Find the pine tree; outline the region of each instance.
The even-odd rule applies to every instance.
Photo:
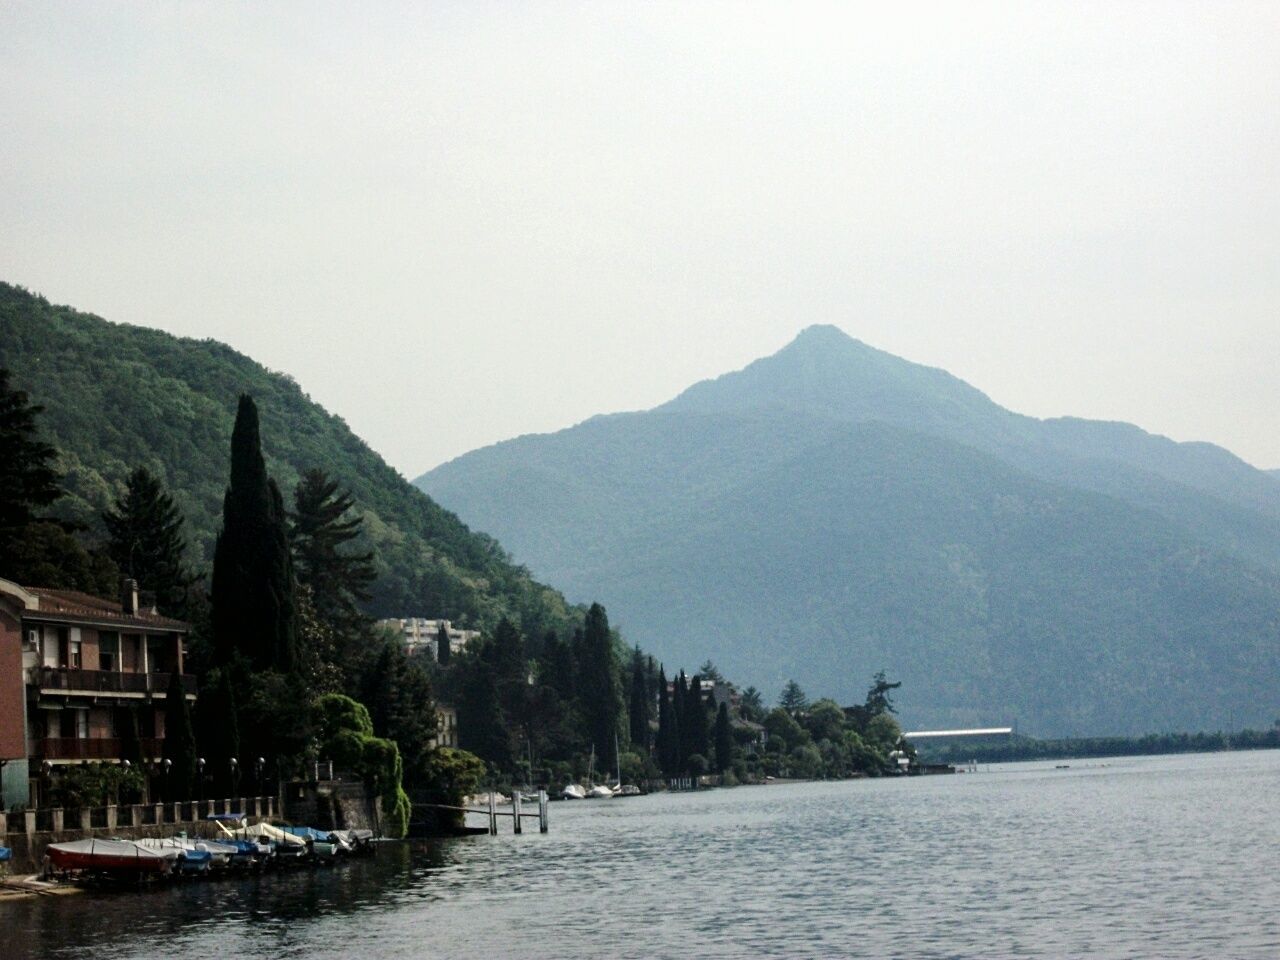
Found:
[[[802,689],[793,678],[785,685],[779,700],[779,706],[789,714],[794,717],[806,709],[808,705],[807,697]]]
[[[36,511],[51,505],[62,495],[59,476],[52,465],[57,453],[52,446],[37,438],[36,415],[44,411],[42,406],[30,404],[27,392],[10,388],[8,370],[0,367],[0,537],[11,536],[36,518]]]
[[[612,638],[605,609],[598,603],[593,603],[588,611],[583,628],[578,687],[587,731],[599,754],[603,755],[611,747],[619,731],[622,708],[622,698]]]
[[[125,575],[133,579],[144,589],[154,593],[157,608],[163,613],[173,616],[185,616],[188,609],[188,591],[197,578],[191,573],[186,561],[187,545],[182,531],[184,520],[176,504],[157,479],[144,466],[132,471],[127,481],[125,493],[113,509],[102,516],[108,533],[107,553]]]
[[[168,796],[164,799],[184,801],[190,799],[196,771],[196,744],[190,708],[178,673],[173,671],[170,675],[165,704],[165,734],[163,746],[164,758],[171,762],[167,777]]]
[[[283,500],[276,484],[268,477],[261,449],[257,408],[250,397],[242,394],[232,435],[230,482],[224,498],[223,527],[216,541],[212,577],[212,613],[215,650],[220,663],[229,663],[239,655],[250,668],[292,673],[298,668],[292,561],[288,545]]]
[[[715,757],[715,767],[718,773],[722,774],[729,769],[732,763],[733,738],[727,703],[722,702],[718,705],[714,729]]]
[[[118,572],[107,557],[86,549],[73,535],[69,526],[40,517],[41,512],[61,497],[60,478],[53,465],[57,451],[38,437],[36,417],[44,408],[30,404],[27,392],[10,388],[8,371],[0,367],[0,576],[30,585],[74,589],[100,595],[113,595],[118,585]]]
[[[350,516],[354,499],[321,469],[314,468],[305,472],[294,490],[295,511],[290,517],[289,529],[297,580],[311,589],[317,616],[352,643],[366,634],[369,620],[360,610],[360,604],[370,599],[369,588],[377,576],[370,552],[356,553],[344,552],[342,548],[360,536],[363,519],[360,515]]]
[[[632,673],[629,706],[629,733],[631,744],[644,756],[648,756],[650,749],[650,699],[643,655],[637,645],[633,654]]]

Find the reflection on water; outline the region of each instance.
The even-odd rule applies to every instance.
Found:
[[[195,882],[133,894],[100,893],[0,904],[3,957],[218,957],[222,960],[291,957],[553,957],[602,950],[615,957],[864,956],[941,957],[1280,957],[1280,883],[1275,874],[1280,751],[1075,763],[1070,770],[1019,764],[965,776],[749,788],[553,806],[551,833],[384,846],[375,859],[335,868],[218,882]]]

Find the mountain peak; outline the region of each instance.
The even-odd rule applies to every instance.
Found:
[[[667,404],[663,409],[723,413],[743,413],[765,410],[780,410],[854,422],[878,420],[926,430],[943,426],[971,425],[972,420],[1004,419],[1010,416],[982,393],[943,370],[916,364],[864,343],[831,324],[815,324],[802,329],[790,343],[775,354],[756,361],[741,370],[695,384]]]

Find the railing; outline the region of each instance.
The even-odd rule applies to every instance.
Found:
[[[121,760],[123,741],[119,738],[46,738],[36,741],[36,750],[33,760]],[[141,738],[139,742],[141,755],[155,757],[161,755],[162,741],[158,738]]]
[[[0,842],[6,833],[25,834],[71,831],[110,831],[128,827],[182,825],[189,830],[199,827],[199,833],[208,836],[217,836],[216,829],[206,819],[213,814],[238,812],[253,820],[274,818],[281,815],[277,799],[274,795],[142,804],[126,804],[67,809],[46,807],[15,813],[0,812]]]
[[[88,691],[98,693],[166,693],[170,680],[170,673],[128,673],[42,666],[38,668],[38,684],[42,691]],[[193,675],[180,674],[181,682],[184,693],[193,694],[197,693],[196,679]]]

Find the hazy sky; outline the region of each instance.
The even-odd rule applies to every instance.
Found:
[[[0,7],[0,277],[105,317],[223,341],[294,378],[409,477],[477,446],[523,433],[559,429],[596,413],[655,406],[688,385],[779,349],[807,324],[825,321],[892,353],[950,370],[1017,412],[1127,420],[1177,439],[1212,439],[1264,468],[1280,464],[1280,3],[912,5],[910,16],[848,5],[658,4],[120,4],[5,1]]]

